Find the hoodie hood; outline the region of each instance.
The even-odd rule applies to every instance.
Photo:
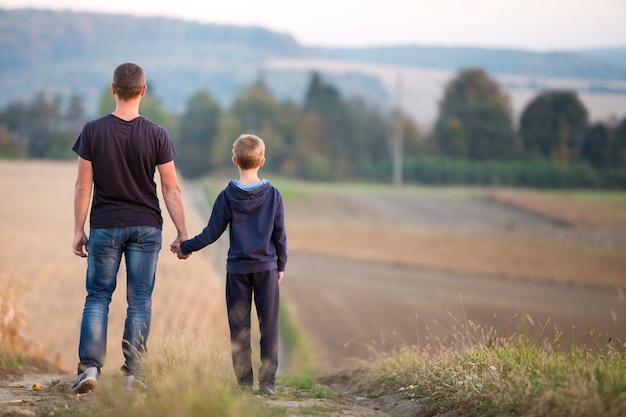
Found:
[[[269,196],[272,187],[269,181],[267,181],[258,187],[251,190],[244,190],[237,186],[234,181],[230,181],[225,190],[227,198],[233,209],[238,212],[245,213],[251,213],[257,210]]]

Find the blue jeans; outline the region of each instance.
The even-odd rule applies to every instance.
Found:
[[[160,229],[147,226],[98,229],[91,230],[87,245],[88,261],[86,280],[87,295],[82,316],[79,350],[80,362],[78,368],[79,373],[88,367],[102,368],[105,363],[109,306],[117,283],[117,276],[123,254],[125,258],[127,277],[127,312],[122,343],[123,352],[126,360],[121,370],[127,374],[140,374],[140,359],[147,352],[146,345],[150,330],[152,311],[152,293],[154,287],[158,255],[162,245],[162,233]]]

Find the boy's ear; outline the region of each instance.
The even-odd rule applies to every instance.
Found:
[[[233,164],[236,166],[238,166],[236,158],[233,156],[231,159]]]
[[[266,159],[264,158],[263,158],[259,166],[259,167],[263,167],[265,163]]]

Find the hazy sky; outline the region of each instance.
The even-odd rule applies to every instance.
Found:
[[[0,8],[20,8],[29,7],[173,17],[209,23],[261,26],[276,31],[290,34],[302,44],[321,46],[369,46],[399,44],[416,44],[523,48],[542,51],[547,50],[626,45],[626,0],[381,0],[370,2],[358,0],[224,0],[217,2],[192,0],[0,0]]]

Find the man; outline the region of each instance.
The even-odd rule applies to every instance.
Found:
[[[127,298],[128,306],[122,344],[125,362],[121,369],[125,375],[125,384],[129,389],[141,374],[140,359],[145,352],[151,324],[152,292],[154,288],[158,255],[162,245],[162,219],[154,178],[155,170],[159,171],[165,204],[177,231],[176,243],[187,239],[183,204],[174,164],[176,153],[167,130],[143,118],[139,113],[140,102],[146,91],[146,78],[144,70],[136,64],[126,63],[115,68],[111,90],[115,97],[116,108],[114,112],[86,124],[73,147],[78,156],[78,171],[75,189],[73,252],[78,256],[87,258],[86,288],[87,292],[83,313],[80,334],[78,376],[73,388],[74,393],[85,393],[94,389],[105,361],[109,304],[116,286],[116,277],[124,254],[127,274]],[[90,235],[88,239],[84,229],[93,189],[90,219]]]

